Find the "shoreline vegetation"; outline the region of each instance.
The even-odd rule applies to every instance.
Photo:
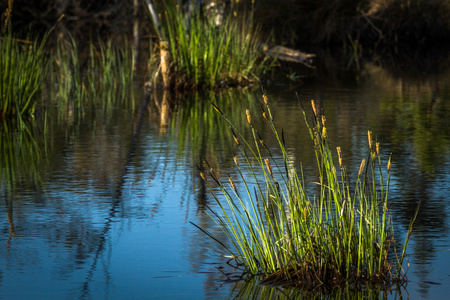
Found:
[[[150,16],[159,40],[160,63],[150,81],[156,82],[157,77],[161,75],[163,89],[186,90],[246,85],[259,82],[263,73],[273,68],[274,60],[268,55],[264,55],[261,44],[267,42],[261,38],[260,26],[255,25],[253,19],[253,4],[248,14],[245,10],[238,11],[239,7],[232,1],[227,13],[214,12],[209,16],[200,6],[186,10],[174,0],[165,1],[163,5],[156,5],[150,0],[146,0]]]
[[[147,71],[147,80],[149,86],[181,91],[196,89],[211,89],[257,83],[263,78],[272,76],[283,54],[271,50],[278,49],[289,49],[278,44],[304,49],[317,46],[336,47],[347,54],[348,66],[354,62],[358,70],[361,56],[376,53],[386,57],[399,56],[400,52],[416,50],[438,46],[450,45],[450,2],[443,0],[378,0],[369,1],[353,0],[337,1],[314,0],[257,1],[204,1],[201,6],[195,6],[189,1],[180,6],[176,0],[154,1],[148,0],[127,5],[117,0],[104,3],[89,4],[81,1],[77,7],[59,5],[59,1],[44,1],[33,11],[40,12],[27,19],[23,18],[25,8],[13,0],[0,0],[1,14],[1,28],[4,36],[11,32],[18,33],[26,29],[36,29],[35,33],[58,31],[57,37],[68,36],[72,45],[78,40],[75,34],[66,34],[69,29],[64,23],[73,25],[85,34],[89,31],[91,36],[109,30],[103,43],[110,43],[111,33],[120,26],[124,37],[127,31],[132,30],[133,46],[139,44],[139,36],[146,36],[150,44],[149,51],[138,58],[135,49],[123,50],[132,56],[134,69],[138,60],[150,56]],[[83,31],[83,24],[98,25],[96,30]],[[41,24],[53,25],[42,31]],[[127,49],[132,46],[122,42]],[[84,43],[86,48],[93,47]]]
[[[132,108],[134,104],[133,95],[133,74],[132,57],[127,46],[122,50],[112,45],[110,41],[105,43],[101,40],[94,42],[91,38],[88,49],[89,53],[88,57],[82,57],[78,48],[77,43],[73,38],[58,40],[55,49],[48,49],[45,44],[50,32],[41,40],[28,36],[24,40],[9,31],[0,38],[0,64],[1,68],[0,85],[0,121],[18,121],[33,118],[37,109],[45,109],[39,113],[55,113],[59,115],[68,115],[79,118],[89,110],[101,109],[108,110],[121,102]]]
[[[319,47],[330,47],[340,50],[355,52],[357,55],[375,53],[391,56],[395,54],[427,49],[450,46],[450,2],[446,0],[317,0],[218,1],[212,0],[198,2],[186,1],[182,4],[175,0],[153,1],[148,0],[129,3],[117,0],[108,1],[102,0],[92,3],[86,0],[80,1],[77,6],[69,5],[62,0],[45,0],[33,5],[21,5],[19,0],[0,0],[2,31],[9,24],[14,32],[26,31],[36,33],[42,33],[54,26],[63,15],[67,15],[58,25],[63,33],[69,31],[75,39],[85,38],[86,33],[108,35],[134,37],[136,34],[146,38],[150,37],[158,50],[159,42],[166,41],[177,45],[176,52],[173,44],[169,48],[175,62],[176,79],[174,85],[181,86],[196,84],[202,72],[207,71],[208,77],[202,85],[211,85],[211,78],[215,76],[224,76],[219,71],[212,59],[206,60],[208,66],[200,65],[201,59],[190,62],[183,58],[188,50],[190,55],[206,54],[215,48],[215,55],[219,55],[216,42],[214,47],[207,50],[198,51],[201,40],[198,36],[187,43],[185,37],[180,35],[182,28],[189,37],[195,28],[203,30],[209,43],[211,38],[211,27],[198,26],[199,16],[216,25],[217,36],[224,35],[220,31],[227,28],[227,35],[237,27],[254,39],[263,44],[267,42],[271,45],[283,45],[295,49],[310,50]],[[183,76],[192,72],[191,66],[204,70],[193,75],[194,81],[180,84],[177,71]],[[242,80],[253,77],[245,73],[239,77],[232,73],[236,71],[230,69],[232,78]],[[155,14],[150,16],[147,8],[149,2],[154,4]],[[160,17],[160,25],[154,26],[154,17]],[[237,15],[240,23],[232,22],[233,15]],[[196,45],[195,49],[186,49],[186,45],[191,46]],[[167,16],[171,17],[171,21],[167,23]]]
[[[172,6],[172,3],[178,3],[186,19],[193,15],[193,9],[201,3],[201,10],[215,22],[225,16],[236,8],[239,14],[244,10],[253,15],[254,24],[260,26],[266,34],[274,30],[275,42],[293,47],[308,45],[339,46],[348,43],[349,36],[364,47],[388,48],[439,45],[450,43],[450,2],[446,0],[278,0],[257,1],[253,0],[235,1],[217,1],[213,0],[197,2],[191,1],[178,2],[173,0],[154,1],[159,16],[164,17],[164,6]],[[148,21],[149,16],[145,7],[148,0],[134,3],[125,3],[119,0],[100,0],[93,3],[87,0],[78,1],[78,5],[69,5],[63,0],[44,0],[34,4],[22,5],[19,0],[0,0],[1,22],[3,31],[5,24],[11,23],[14,32],[20,31],[43,32],[55,25],[62,15],[69,16],[65,21],[68,28],[72,29],[75,37],[91,32],[94,25],[97,31],[121,32],[132,31],[133,21],[139,18],[145,26],[145,30],[150,34],[157,34],[158,29],[154,28]]]
[[[394,237],[394,227],[389,210],[388,197],[391,167],[391,155],[387,163],[383,162],[380,144],[369,129],[368,134],[369,156],[362,161],[356,178],[350,178],[339,146],[335,151],[330,148],[325,116],[318,111],[313,100],[311,115],[307,115],[301,103],[301,113],[311,138],[311,145],[315,151],[318,177],[311,182],[305,180],[300,163],[291,160],[283,133],[276,128],[270,108],[268,98],[264,93],[261,107],[262,117],[266,120],[277,143],[276,149],[269,148],[254,125],[255,121],[247,108],[246,115],[252,138],[248,140],[218,107],[212,104],[224,120],[225,126],[230,127],[238,153],[233,159],[237,172],[235,178],[230,175],[225,182],[206,160],[204,170],[199,167],[200,175],[217,205],[217,210],[213,210],[206,205],[206,210],[225,234],[227,241],[222,241],[212,233],[192,223],[196,227],[223,246],[235,268],[251,276],[259,276],[261,285],[301,288],[308,291],[324,291],[349,286],[356,291],[372,286],[386,291],[404,286],[407,281],[404,263],[407,248],[419,207],[410,223],[403,245]],[[309,188],[310,184],[318,187],[312,193]]]

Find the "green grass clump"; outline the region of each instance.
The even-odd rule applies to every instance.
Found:
[[[229,177],[227,183],[223,182],[212,168],[208,170],[209,176],[201,171],[201,176],[209,187],[220,209],[217,213],[211,210],[211,215],[227,236],[231,247],[203,229],[204,232],[224,246],[234,260],[249,273],[263,276],[262,284],[271,285],[294,286],[309,290],[321,287],[327,288],[350,284],[357,288],[369,284],[387,288],[405,281],[406,277],[402,266],[412,227],[412,223],[403,247],[394,240],[393,224],[388,211],[388,195],[391,166],[391,157],[383,168],[379,143],[373,143],[372,132],[368,132],[370,155],[363,161],[353,184],[349,181],[339,146],[336,153],[330,149],[325,118],[317,112],[312,100],[312,122],[308,122],[307,115],[302,106],[302,114],[310,135],[316,156],[318,178],[313,183],[316,187],[314,195],[310,196],[302,174],[297,169],[287,152],[283,134],[276,129],[266,95],[264,95],[264,103],[261,107],[263,115],[278,142],[278,157],[266,144],[254,126],[250,112],[246,111],[253,140],[248,141],[225,115],[215,106],[216,110],[223,115],[231,129],[240,154],[233,158],[240,178]],[[239,184],[243,186],[243,190],[238,189]]]
[[[119,104],[134,104],[133,97],[133,75],[132,56],[127,44],[122,50],[112,45],[110,40],[105,43],[99,40],[97,44],[91,41],[89,45],[89,56],[81,56],[76,42],[73,38],[69,40],[59,40],[56,47],[55,58],[55,62],[52,73],[52,98],[58,105],[58,109],[62,112],[76,113],[81,116],[86,109],[108,109],[114,107]]]
[[[207,87],[211,88],[222,85],[236,85],[259,81],[259,76],[270,67],[271,60],[264,56],[260,48],[260,28],[253,23],[253,17],[245,13],[237,17],[235,4],[231,8],[223,23],[219,26],[204,16],[200,9],[196,10],[186,21],[186,15],[180,7],[173,1],[166,1],[162,18],[162,27],[160,40],[168,41],[172,64],[171,68],[172,80],[171,85],[177,88],[194,88]]]
[[[28,37],[24,40],[21,40],[9,30],[7,33],[0,38],[0,120],[5,119],[19,119],[33,115],[36,105],[40,98],[44,87],[44,82],[48,69],[49,61],[44,48],[46,37],[39,42]]]

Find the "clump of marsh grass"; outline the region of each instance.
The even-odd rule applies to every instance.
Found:
[[[35,109],[44,87],[44,82],[48,69],[49,61],[44,48],[46,36],[39,42],[28,37],[24,40],[20,39],[9,30],[8,32],[1,37],[0,46],[0,119],[19,119],[33,115]]]
[[[393,224],[388,209],[388,195],[391,170],[391,156],[386,164],[382,162],[380,144],[373,139],[372,132],[367,132],[370,154],[367,159],[362,160],[359,171],[352,184],[348,178],[340,147],[334,151],[330,148],[325,117],[319,114],[312,100],[312,121],[308,121],[307,115],[302,105],[302,115],[309,132],[315,152],[318,173],[316,193],[310,197],[302,172],[298,173],[296,167],[287,152],[283,134],[276,129],[267,96],[263,95],[264,103],[261,107],[263,116],[272,130],[281,158],[277,158],[273,151],[267,146],[255,127],[250,112],[246,110],[246,116],[254,140],[247,140],[217,106],[213,106],[224,118],[230,127],[240,155],[233,157],[240,178],[228,178],[228,182],[223,182],[213,169],[200,174],[209,187],[220,209],[216,211],[210,210],[210,214],[227,236],[231,247],[203,229],[206,234],[224,246],[234,260],[249,273],[263,276],[262,285],[294,286],[309,290],[319,288],[332,288],[347,284],[358,288],[369,285],[376,285],[385,288],[406,282],[406,275],[402,266],[411,232],[413,220],[403,246],[398,244],[394,238]],[[243,185],[243,191],[237,188],[238,181]]]
[[[254,24],[252,15],[244,12],[238,17],[236,4],[232,6],[229,13],[221,25],[217,26],[213,20],[208,20],[202,13],[201,9],[195,10],[186,20],[186,15],[181,7],[177,5],[175,1],[166,1],[163,8],[164,13],[160,15],[162,24],[159,39],[168,42],[167,47],[170,53],[171,64],[170,69],[171,77],[169,85],[176,88],[195,88],[206,87],[213,88],[219,86],[247,84],[253,82],[257,82],[264,71],[270,68],[272,60],[265,56],[260,48],[260,28]]]
[[[58,104],[60,111],[73,113],[74,110],[81,114],[87,108],[108,109],[122,103],[135,104],[132,97],[133,79],[132,55],[127,46],[122,49],[113,46],[110,40],[105,43],[99,40],[97,45],[91,41],[89,45],[89,57],[80,57],[80,51],[75,40],[71,39],[58,41],[55,54],[55,65],[52,74],[52,97]],[[81,58],[84,62],[79,62]]]

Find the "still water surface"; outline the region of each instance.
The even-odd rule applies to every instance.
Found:
[[[252,289],[223,275],[232,271],[222,256],[225,251],[188,222],[194,223],[220,236],[220,231],[204,210],[204,203],[215,207],[211,197],[199,177],[196,165],[204,158],[223,175],[234,175],[232,157],[236,151],[231,137],[208,101],[213,101],[241,126],[245,124],[245,109],[249,108],[255,116],[259,113],[260,89],[185,97],[182,101],[174,103],[159,93],[152,94],[148,100],[137,92],[136,108],[116,108],[113,112],[90,114],[79,119],[61,118],[49,122],[49,128],[28,134],[2,133],[3,147],[15,152],[13,168],[2,164],[0,220],[0,299],[205,299],[244,298],[268,295],[257,286]],[[367,130],[371,129],[381,145],[385,157],[393,155],[393,175],[391,187],[391,209],[398,239],[402,241],[419,200],[421,208],[409,248],[408,284],[402,298],[444,299],[450,292],[450,251],[441,251],[450,248],[450,132],[450,82],[448,74],[430,79],[415,79],[396,78],[378,67],[367,64],[363,78],[347,80],[341,79],[305,80],[302,85],[290,84],[266,87],[274,111],[276,124],[284,130],[291,159],[302,164],[306,177],[314,179],[314,158],[299,110],[296,91],[306,106],[310,99],[315,99],[325,113],[331,142],[342,147],[344,160],[350,170],[356,170],[367,153]],[[269,133],[260,121],[255,121],[263,135]],[[380,294],[376,292],[363,295],[368,298],[378,298]],[[266,144],[275,144],[270,136],[265,137]],[[20,138],[21,143],[6,143]],[[398,298],[394,292],[389,298]]]

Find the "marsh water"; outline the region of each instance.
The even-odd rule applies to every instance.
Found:
[[[209,102],[214,102],[245,131],[245,110],[249,109],[267,145],[275,144],[260,115],[261,88],[235,89],[185,95],[178,97],[156,90],[146,96],[138,83],[128,105],[113,107],[109,110],[77,111],[38,117],[19,128],[3,124],[1,135],[2,149],[0,194],[0,299],[204,299],[285,297],[281,289],[259,286],[257,281],[239,281],[239,272],[233,270],[219,245],[190,223],[191,222],[223,238],[219,228],[205,211],[205,204],[218,209],[200,176],[196,165],[204,167],[203,158],[225,178],[236,173],[232,162],[236,149],[228,128]],[[283,130],[291,159],[302,166],[307,181],[314,181],[314,153],[301,116],[297,93],[305,106],[314,98],[327,117],[327,126],[332,145],[341,146],[345,163],[350,170],[357,170],[362,159],[367,156],[367,129],[373,130],[385,159],[392,153],[393,161],[390,195],[390,206],[397,239],[402,242],[419,201],[421,205],[408,251],[409,265],[407,287],[388,293],[370,289],[357,296],[368,298],[403,298],[444,299],[450,290],[450,247],[450,72],[409,76],[396,74],[367,62],[358,74],[342,71],[332,74],[304,77],[301,83],[288,80],[264,84],[279,128]],[[349,296],[345,290],[340,294],[343,298]]]

